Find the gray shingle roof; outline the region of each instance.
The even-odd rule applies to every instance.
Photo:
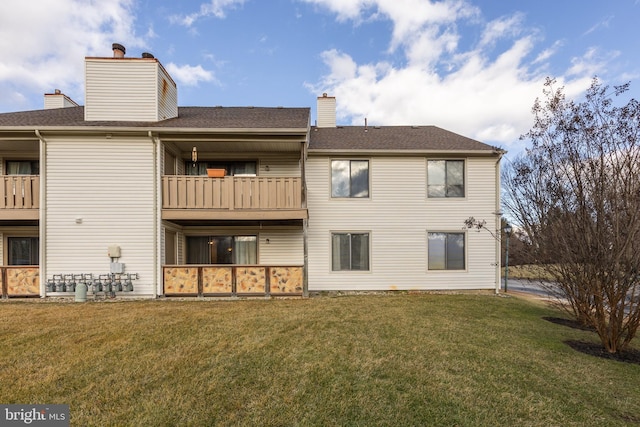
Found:
[[[306,129],[309,123],[310,108],[252,107],[178,107],[178,117],[157,122],[101,121],[84,122],[84,106],[75,107],[7,113],[0,114],[0,129],[31,128],[88,128],[95,127],[157,129],[274,129]],[[495,151],[494,147],[434,126],[339,126],[335,128],[325,128],[311,127],[309,151],[312,151],[447,151],[475,151],[479,152]]]
[[[453,150],[466,151],[495,151],[494,147],[443,129],[433,126],[370,126],[366,128],[362,126],[340,126],[335,128],[322,128],[312,127],[310,138],[309,150],[328,150],[333,151],[340,150],[367,151],[371,150],[412,151],[449,151]]]
[[[0,114],[0,127],[100,127],[105,126],[109,127],[148,128],[219,128],[223,129],[244,128],[271,129],[285,128],[289,129],[298,128],[307,128],[309,122],[310,108],[224,107],[178,107],[178,117],[158,122],[100,121],[84,122],[84,107],[71,107],[66,108],[7,113]]]

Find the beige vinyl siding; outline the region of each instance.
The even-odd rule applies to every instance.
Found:
[[[183,229],[182,233],[178,233],[178,258],[181,263],[186,262],[185,243],[185,236],[203,236],[246,235],[254,235],[258,237],[258,263],[262,265],[302,265],[304,260],[303,247],[303,232],[301,228],[293,227],[271,227],[266,224],[261,227],[187,227]]]
[[[45,96],[44,99],[44,109],[52,109],[63,108],[65,107],[64,102],[64,97],[57,95],[59,96]]]
[[[463,221],[470,216],[486,220],[491,225],[495,219],[495,159],[466,158],[466,197],[458,199],[427,199],[426,194],[426,160],[425,156],[405,157],[369,157],[370,199],[331,199],[330,157],[311,156],[307,164],[309,223],[308,235],[309,255],[309,291],[332,290],[457,289],[493,289],[495,285],[495,239],[487,232],[466,232],[466,269],[462,271],[427,271],[427,231],[462,232]],[[370,232],[370,271],[331,271],[331,232]]]
[[[176,85],[166,71],[162,66],[157,66],[158,73],[157,76],[157,90],[158,110],[157,120],[164,120],[168,118],[178,117],[177,102],[177,87]]]
[[[156,234],[154,227],[154,208],[153,145],[148,138],[92,138],[50,137],[47,144],[46,220],[46,278],[62,273],[83,273],[104,274],[110,271],[110,259],[107,255],[108,245],[120,245],[122,255],[119,261],[125,264],[125,272],[139,273],[140,279],[135,282],[135,294],[152,295],[154,291],[154,241]]]
[[[261,264],[268,265],[302,265],[304,261],[303,258],[303,234],[302,230],[284,230],[264,231],[259,232],[259,260]]]
[[[157,98],[158,94],[157,83],[158,63],[154,60],[123,60],[87,58],[85,62],[86,89],[85,96],[85,121],[158,121],[158,115]]]
[[[257,160],[258,176],[265,176],[290,177],[301,177],[300,161],[297,153],[287,157],[280,156],[276,158],[266,155],[248,159],[244,153],[235,157],[239,160]],[[176,170],[178,175],[185,175],[185,169],[191,167],[192,163],[189,159],[179,159]],[[216,161],[216,159],[208,157],[205,155],[201,155],[201,161]],[[231,160],[236,159],[231,155],[225,155],[224,160]]]
[[[48,109],[65,108],[77,106],[77,104],[63,94],[46,94],[44,97],[44,109]]]
[[[184,160],[180,158],[180,153],[178,152],[173,152],[176,158],[176,175],[183,175],[185,174],[185,170],[189,163],[191,162],[188,163]]]
[[[317,119],[316,123],[317,127],[336,127],[336,97],[326,97],[324,96],[317,99]]]
[[[185,245],[185,236],[183,232],[177,232],[176,236],[177,244],[177,249],[176,256],[178,263],[178,264],[182,264],[186,262]]]
[[[167,221],[163,221],[161,227],[161,255],[162,264],[168,264],[166,261],[166,233],[171,232],[175,233],[176,245],[175,252],[176,260],[176,264],[183,262],[181,257],[182,249],[182,241],[183,237],[180,231],[181,228]]]
[[[160,238],[160,259],[162,263],[162,264],[166,264],[166,236],[167,228],[162,223],[161,227]]]
[[[259,163],[259,175],[262,176],[301,177],[300,162],[298,157],[292,157],[290,158],[268,159],[261,159]]]

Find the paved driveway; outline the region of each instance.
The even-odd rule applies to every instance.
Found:
[[[509,279],[507,292],[512,291],[522,292],[545,298],[552,298],[552,295],[549,294],[548,290],[542,287],[539,282],[535,281],[513,279]],[[504,292],[504,279],[503,277],[501,289],[501,292]]]

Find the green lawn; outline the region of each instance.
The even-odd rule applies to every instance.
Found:
[[[553,277],[545,270],[543,266],[537,265],[517,265],[513,266],[509,266],[509,278],[515,279],[538,280],[553,280]],[[502,277],[505,278],[505,269],[506,268],[502,267]]]
[[[565,339],[598,342],[594,332],[573,329],[543,319],[563,315],[540,302],[488,294],[437,295],[400,293],[282,300],[222,301],[150,301],[69,303],[8,301],[0,302],[0,403],[70,404],[72,425],[126,426],[221,425],[319,425],[550,426],[594,426],[637,425],[640,421],[640,365],[583,355],[564,343]]]

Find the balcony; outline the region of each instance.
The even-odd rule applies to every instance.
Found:
[[[277,266],[247,265],[173,265],[171,266],[163,266],[163,278],[164,294],[168,296],[182,296],[186,295],[195,296],[232,296],[236,295],[273,296],[302,295],[304,276],[302,265]]]
[[[40,292],[39,281],[39,266],[4,266],[0,268],[0,297],[17,297],[38,296]]]
[[[4,175],[0,184],[0,220],[39,220],[39,213],[40,177],[36,175]]]
[[[252,176],[213,178],[198,176],[166,175],[162,177],[162,218],[169,220],[291,220],[307,218],[307,210],[303,207],[302,179],[298,177],[264,177]]]

